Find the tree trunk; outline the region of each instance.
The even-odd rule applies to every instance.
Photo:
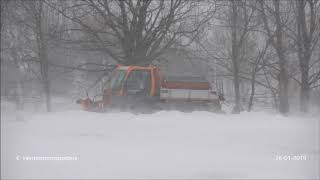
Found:
[[[40,36],[41,48],[41,52],[40,50],[41,58],[41,69],[43,81],[43,85],[45,97],[46,107],[47,112],[50,112],[51,110],[51,103],[50,86],[50,82],[48,72],[48,62],[47,45],[47,41],[44,36],[43,32],[42,30]]]
[[[47,113],[51,111],[51,104],[50,85],[48,73],[49,68],[48,65],[48,59],[47,46],[48,40],[45,35],[45,31],[46,33],[48,31],[47,22],[44,16],[44,12],[43,3],[41,0],[37,1],[37,2],[39,6],[36,13],[37,13],[37,31],[36,29],[37,34],[38,54],[38,55],[40,62],[40,68],[42,80],[43,90],[45,97],[46,109]]]
[[[309,108],[310,87],[309,80],[309,67],[312,50],[311,49],[311,41],[312,35],[310,30],[310,34],[307,33],[307,28],[305,10],[305,5],[306,1],[302,0],[297,0],[296,2],[298,15],[297,13],[297,17],[297,40],[298,52],[297,50],[298,55],[301,74],[301,78],[300,101],[300,111],[303,112],[307,112]],[[311,18],[310,19],[310,26],[311,30],[312,28],[315,24],[315,19]],[[315,13],[311,10],[313,9],[313,4],[310,4],[311,13]]]
[[[298,54],[301,74],[301,78],[300,101],[300,111],[303,112],[308,112],[309,106],[310,87],[309,80],[309,65],[310,57],[309,55],[305,56],[306,55],[304,54],[308,52],[302,52],[304,50],[298,50]]]
[[[41,68],[43,85],[45,97],[46,103],[46,108],[47,112],[50,112],[51,110],[51,101],[50,86],[50,82],[48,72],[48,60],[47,47],[47,43],[46,39],[45,39],[42,31],[41,30],[40,39],[41,47],[40,51],[41,63]]]
[[[233,109],[233,113],[240,113],[241,108],[240,99],[240,92],[239,73],[239,68],[238,55],[237,36],[237,6],[235,1],[233,0],[232,3],[232,28],[231,32],[232,40],[232,54],[233,72],[234,91],[235,93],[235,105]]]
[[[309,78],[308,71],[309,70],[303,70],[301,76],[301,82],[300,99],[300,111],[303,112],[308,112],[309,107],[310,91],[310,87],[308,81],[308,76]]]
[[[23,84],[22,75],[19,63],[19,58],[17,53],[17,49],[13,47],[11,47],[11,55],[13,58],[15,66],[17,70],[17,75],[15,81],[16,87],[14,93],[15,97],[16,110],[19,111],[23,110]],[[16,40],[15,41],[16,43]]]
[[[233,113],[240,113],[241,108],[240,99],[240,88],[239,77],[238,73],[239,75],[239,70],[237,66],[238,64],[234,62],[233,65],[234,65],[233,72],[234,79],[233,80],[234,84],[235,98],[235,106],[233,110]]]
[[[50,112],[52,110],[51,105],[51,97],[50,88],[50,84],[48,80],[46,80],[48,81],[44,83],[44,89],[46,100],[46,108],[47,112]]]
[[[282,65],[280,68],[279,81],[279,112],[283,114],[285,114],[289,112],[289,108],[288,93],[288,77],[286,68]],[[279,64],[284,64],[283,62]]]
[[[252,109],[253,104],[253,100],[255,92],[255,72],[256,74],[255,70],[252,75],[251,86],[251,90],[248,106],[248,111],[250,112]]]
[[[280,4],[279,0],[274,0],[275,11],[276,23],[276,51],[278,55],[279,61],[280,71],[278,81],[279,79],[279,111],[281,114],[285,114],[289,112],[288,91],[288,75],[287,64],[284,52],[283,45],[283,32],[282,23],[280,17]]]
[[[23,109],[23,94],[22,83],[24,83],[20,80],[20,76],[18,77],[19,79],[17,80],[16,81],[15,97],[16,109],[18,111],[24,110]]]

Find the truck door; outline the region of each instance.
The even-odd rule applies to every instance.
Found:
[[[151,76],[150,71],[146,70],[132,70],[128,76],[125,86],[125,91],[127,96],[142,97],[150,96],[150,90],[151,82],[150,84]]]

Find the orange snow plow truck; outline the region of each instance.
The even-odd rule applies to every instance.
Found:
[[[94,101],[89,98],[77,100],[77,103],[81,105],[84,110],[102,112],[117,108],[121,110],[148,111],[146,112],[161,110],[178,110],[187,111],[198,110],[219,111],[221,108],[220,101],[224,100],[223,95],[218,93],[210,87],[210,83],[204,79],[199,77],[193,77],[163,76],[158,67],[151,65],[147,67],[137,66],[126,66],[118,65],[112,72],[102,96],[102,100]]]

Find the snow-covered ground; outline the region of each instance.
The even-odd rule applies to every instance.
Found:
[[[286,117],[275,114],[259,112],[243,113],[239,115],[223,114],[216,114],[208,112],[200,112],[184,113],[175,111],[159,112],[152,114],[138,114],[116,112],[108,113],[96,113],[77,110],[37,114],[21,114],[21,121],[17,121],[15,115],[2,110],[1,117],[1,178],[48,178],[52,179],[63,178],[164,178],[168,179],[177,178],[208,178],[212,179],[231,178],[284,178],[295,179],[320,178],[319,169],[320,152],[319,145],[319,117],[315,116],[303,117],[294,115]],[[38,161],[22,160],[26,156],[75,156],[78,160],[60,161]],[[306,157],[306,160],[295,160],[297,156]],[[280,157],[288,160],[276,160]]]

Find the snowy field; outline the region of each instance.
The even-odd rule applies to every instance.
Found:
[[[71,178],[75,179],[86,178],[180,178],[208,178],[212,179],[231,178],[264,178],[314,179],[319,178],[319,153],[319,117],[310,115],[306,117],[294,115],[286,117],[275,114],[259,112],[243,113],[239,115],[223,114],[217,114],[206,112],[200,112],[184,113],[175,111],[136,115],[131,113],[96,113],[77,110],[70,111],[36,114],[21,114],[20,121],[16,121],[16,116],[2,109],[1,118],[1,178],[37,178],[44,179]],[[21,160],[26,156],[74,156],[78,160],[50,161]],[[303,156],[307,159],[294,159]],[[285,158],[279,161],[279,157]]]

